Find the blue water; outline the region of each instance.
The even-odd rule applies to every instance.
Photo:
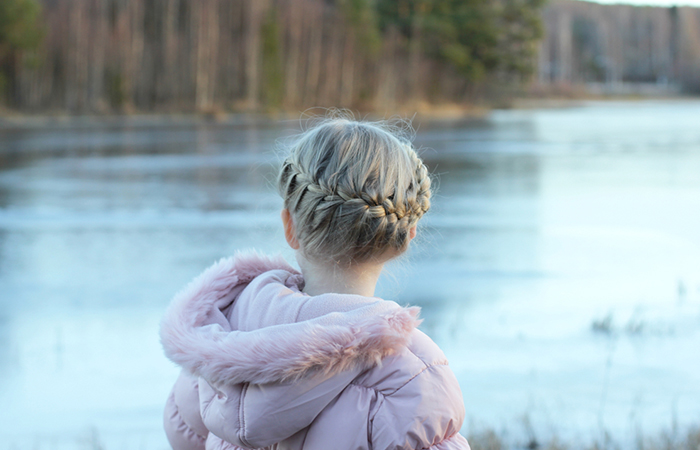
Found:
[[[437,193],[409,254],[387,268],[377,294],[423,307],[423,329],[443,347],[460,381],[467,410],[466,434],[491,426],[519,443],[532,431],[543,439],[555,433],[567,442],[585,442],[609,434],[624,445],[631,445],[637,432],[650,436],[700,422],[700,101],[650,102],[589,103],[576,108],[495,112],[481,121],[418,122],[416,142],[436,177]],[[162,405],[178,370],[162,356],[157,336],[159,318],[174,292],[216,259],[250,246],[294,258],[284,241],[279,220],[281,201],[274,192],[274,171],[286,139],[298,131],[298,121],[238,120],[215,124],[184,118],[136,118],[120,120],[0,125],[0,449],[168,448],[161,427]]]

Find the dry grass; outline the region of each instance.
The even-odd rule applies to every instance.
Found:
[[[679,432],[664,432],[655,437],[643,436],[638,436],[633,440],[634,444],[629,448],[618,443],[607,432],[599,439],[588,442],[563,442],[557,435],[545,440],[541,440],[528,431],[529,437],[523,440],[514,442],[508,438],[506,432],[499,433],[492,429],[484,429],[470,433],[467,437],[472,450],[700,450],[700,426],[696,426],[683,433]]]

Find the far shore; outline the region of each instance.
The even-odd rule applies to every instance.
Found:
[[[331,108],[318,107],[305,110],[233,111],[219,110],[196,112],[136,111],[131,112],[85,113],[73,114],[63,111],[33,113],[0,108],[0,129],[17,128],[49,128],[107,126],[121,127],[126,126],[137,128],[146,127],[171,127],[207,124],[238,126],[263,125],[284,122],[297,122],[314,117],[325,115]],[[686,102],[700,101],[700,97],[686,96],[650,97],[628,96],[605,96],[547,97],[523,96],[514,98],[500,104],[485,105],[461,104],[430,104],[424,103],[391,108],[386,111],[363,111],[350,108],[346,109],[355,116],[372,120],[387,119],[404,119],[414,122],[458,122],[485,119],[493,110],[504,109],[516,109],[520,110],[572,108],[584,106],[592,102],[643,102],[647,101]]]

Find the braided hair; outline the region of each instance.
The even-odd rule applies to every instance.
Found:
[[[304,255],[316,260],[344,264],[359,263],[403,252],[408,246],[410,230],[430,208],[431,182],[427,169],[408,139],[391,131],[381,123],[360,122],[343,118],[327,120],[305,132],[291,148],[281,167],[278,179],[278,189],[294,220],[298,240]]]

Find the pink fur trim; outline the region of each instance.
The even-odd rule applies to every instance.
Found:
[[[247,253],[220,260],[195,279],[173,299],[161,324],[161,341],[167,356],[174,362],[213,383],[238,383],[242,382],[265,383],[298,378],[314,372],[332,375],[358,366],[369,367],[379,363],[381,359],[407,345],[411,333],[418,324],[419,307],[403,308],[397,307],[385,314],[363,318],[353,323],[343,319],[342,313],[338,313],[333,325],[326,325],[311,321],[273,326],[248,332],[223,330],[220,325],[206,325],[207,313],[236,286],[247,283],[260,274],[270,270],[282,269],[294,274],[299,274],[280,257],[272,258],[255,253]]]

